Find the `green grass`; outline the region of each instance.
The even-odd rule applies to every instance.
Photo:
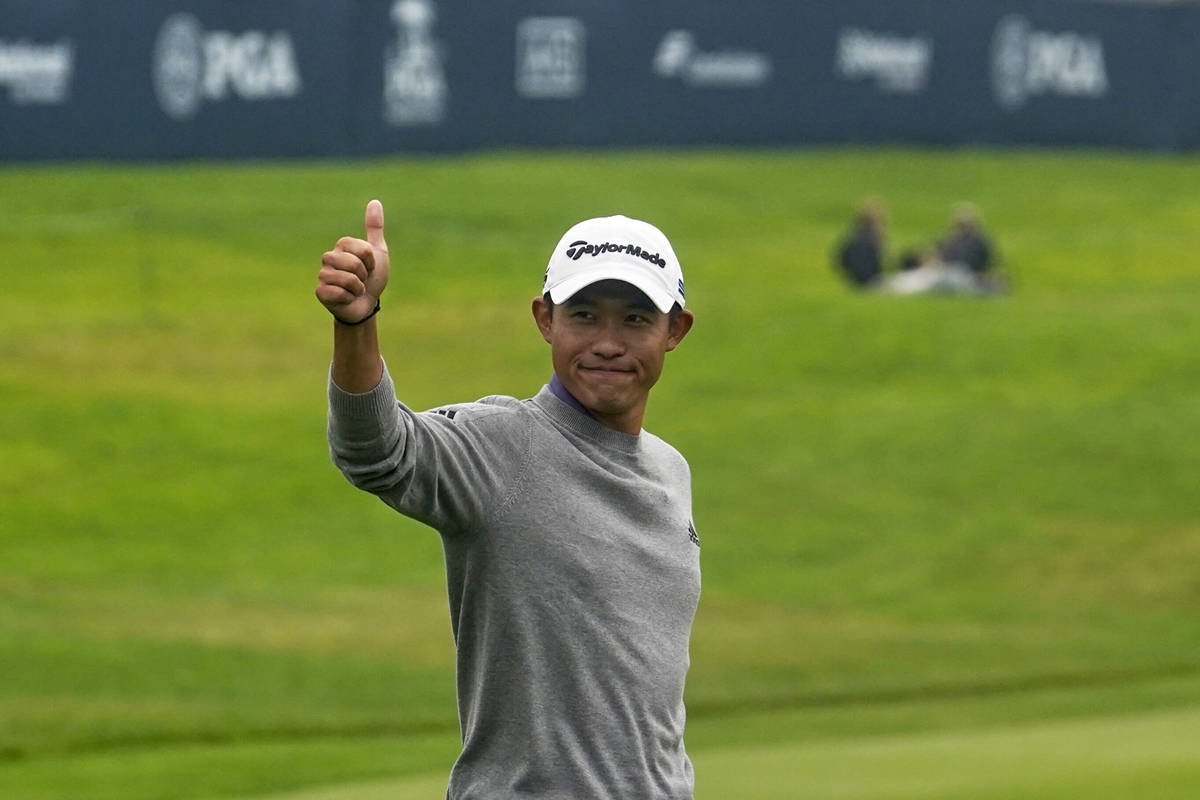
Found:
[[[1138,715],[1133,718],[1100,717],[1083,721],[1045,723],[1014,728],[971,731],[968,735],[927,734],[719,749],[706,754],[698,763],[702,769],[697,787],[697,799],[775,800],[781,797],[851,798],[858,800],[951,800],[955,798],[1026,798],[1041,800],[1147,797],[1189,799],[1200,779],[1200,766],[1195,758],[1194,744],[1200,736],[1200,710]],[[259,796],[263,800],[415,800],[439,796],[444,787],[445,776],[426,775]]]
[[[753,797],[738,781],[753,773],[774,797],[1104,797],[1145,779],[1165,798],[1196,782],[1200,755],[1180,754],[1173,741],[1195,733],[1200,684],[1200,508],[1196,502],[1200,275],[1200,159],[1103,153],[815,150],[798,152],[558,153],[298,164],[8,167],[0,171],[0,247],[5,252],[0,332],[0,796],[19,798],[213,798],[310,791],[322,798],[419,791],[437,797],[454,754],[453,658],[437,537],[350,488],[327,462],[323,427],[330,322],[311,295],[320,256],[343,233],[359,234],[364,201],[382,198],[395,265],[380,321],[384,347],[404,400],[419,408],[496,393],[529,396],[548,376],[548,357],[528,315],[551,246],[573,221],[618,211],[659,223],[683,260],[697,324],[655,391],[646,426],[679,446],[692,463],[706,584],[693,642],[689,736],[703,797]],[[1015,286],[1012,296],[989,300],[853,295],[832,274],[828,252],[863,194],[887,197],[896,248],[936,237],[956,200],[978,202]],[[1146,740],[1120,758],[1083,758],[1089,743],[1103,751],[1123,733]],[[1026,776],[1018,766],[1026,739],[1042,743]]]
[[[694,751],[698,800],[774,800],[781,797],[850,798],[861,800],[927,800],[959,798],[1030,798],[1045,800],[1152,798],[1192,798],[1200,773],[1194,745],[1200,735],[1200,710],[1195,707],[988,727],[792,740],[707,747]],[[25,770],[30,797],[57,797],[59,791],[75,791],[78,797],[157,796],[132,792],[154,789],[173,765],[175,780],[200,780],[213,787],[214,797],[264,800],[425,800],[445,794],[446,771],[407,772],[403,767],[423,741],[405,740],[330,741],[315,745],[248,745],[240,748],[195,746],[167,754],[138,751],[128,754],[74,758],[68,779],[60,769]],[[291,771],[301,759],[322,759],[342,764],[344,775],[387,770],[388,777],[340,777],[333,769],[304,788],[221,795],[220,771],[272,765],[296,781]],[[105,780],[121,786],[126,795],[105,793]]]

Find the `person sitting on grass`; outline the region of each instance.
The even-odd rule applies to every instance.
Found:
[[[864,201],[855,217],[851,229],[837,247],[836,262],[846,280],[855,288],[869,288],[878,284],[883,274],[883,261],[886,242],[886,208],[882,201],[874,198]]]

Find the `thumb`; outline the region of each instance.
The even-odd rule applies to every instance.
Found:
[[[386,252],[387,247],[384,235],[384,213],[382,204],[378,199],[373,199],[366,205],[365,222],[367,240],[369,244]]]

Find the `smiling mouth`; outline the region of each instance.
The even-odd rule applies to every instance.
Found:
[[[603,377],[614,376],[629,376],[634,374],[633,370],[618,369],[602,367],[591,367],[581,366],[580,370],[587,373]]]

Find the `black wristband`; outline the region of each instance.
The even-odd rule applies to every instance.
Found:
[[[335,320],[344,325],[351,326],[361,325],[374,316],[379,312],[381,307],[378,297],[376,304],[373,310],[366,316],[360,320],[355,322],[346,322],[340,319],[335,316]]]

